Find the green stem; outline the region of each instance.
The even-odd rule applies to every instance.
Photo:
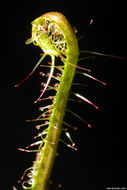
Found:
[[[69,31],[66,36],[66,39],[68,47],[68,54],[65,63],[64,71],[60,82],[56,96],[56,99],[54,103],[54,110],[53,108],[52,114],[49,121],[50,121],[47,135],[45,139],[45,144],[43,148],[42,149],[42,156],[41,160],[38,165],[38,169],[36,174],[34,177],[34,182],[32,188],[32,190],[47,190],[49,185],[49,181],[55,158],[57,153],[58,145],[59,142],[62,129],[63,118],[65,114],[67,104],[70,91],[75,73],[75,69],[77,68],[72,65],[77,65],[79,52],[77,39],[76,39],[75,35],[71,30],[70,34]],[[66,28],[65,26],[64,29]]]
[[[61,82],[58,93],[57,92],[56,98],[56,102],[55,107],[53,111],[52,115],[50,119],[50,122],[48,130],[48,135],[47,135],[45,144],[42,151],[43,151],[42,158],[40,164],[39,169],[36,176],[35,177],[34,185],[32,189],[33,190],[46,190],[48,186],[48,184],[54,161],[55,158],[57,153],[57,149],[60,137],[62,127],[63,117],[64,117],[67,103],[70,89],[73,78],[73,73],[75,72],[75,68],[71,65],[69,65],[67,66],[65,71],[66,73],[62,79]],[[72,80],[68,80],[68,78],[70,79]]]

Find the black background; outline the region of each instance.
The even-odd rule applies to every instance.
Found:
[[[126,29],[125,11],[123,1],[112,1],[87,0],[83,1],[28,1],[24,2],[20,1],[8,2],[2,4],[1,9],[1,68],[1,136],[1,183],[0,188],[6,190],[11,190],[13,185],[16,185],[24,170],[30,166],[34,158],[33,154],[18,151],[18,147],[24,147],[32,142],[35,132],[32,124],[27,124],[24,120],[36,117],[38,112],[38,105],[34,105],[34,100],[38,97],[40,88],[40,79],[38,75],[39,68],[29,80],[19,87],[15,89],[14,85],[25,77],[33,68],[40,56],[41,52],[39,48],[32,45],[26,46],[24,42],[31,36],[31,21],[48,11],[57,11],[63,13],[68,19],[73,26],[76,26],[79,34],[85,33],[85,37],[79,43],[81,49],[87,49],[116,55],[125,56],[125,27]],[[88,83],[88,88],[78,88],[81,93],[86,95],[101,108],[97,111],[85,103],[77,105],[77,104],[69,105],[76,113],[83,117],[93,125],[92,129],[87,128],[82,122],[69,115],[67,119],[74,125],[78,126],[78,131],[71,133],[79,151],[72,150],[61,144],[59,150],[59,157],[57,157],[52,176],[54,184],[51,189],[57,189],[57,184],[62,184],[62,190],[68,189],[99,190],[104,190],[108,187],[127,187],[126,176],[127,165],[126,158],[126,129],[124,107],[125,102],[124,95],[125,86],[124,70],[125,60],[102,57],[96,57],[95,61],[90,61],[88,65],[81,61],[80,66],[89,67],[92,71],[93,75],[107,82],[108,86],[104,86],[84,77],[77,78],[78,82]],[[88,28],[87,26],[91,19],[94,20],[93,25]]]

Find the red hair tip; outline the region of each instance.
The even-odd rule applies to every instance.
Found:
[[[76,127],[72,128],[76,131],[79,129]]]
[[[100,108],[96,106],[96,109],[99,110]]]
[[[26,122],[30,122],[30,120],[26,120]]]
[[[20,85],[16,84],[15,87],[18,87]]]
[[[89,128],[93,128],[92,127],[89,123],[88,126]]]
[[[104,82],[103,84],[106,86],[108,84]]]

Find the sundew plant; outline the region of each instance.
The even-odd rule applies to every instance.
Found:
[[[104,56],[117,57],[110,55],[104,54],[87,50],[79,50],[78,39],[76,36],[76,30],[72,28],[72,27],[64,15],[58,12],[49,12],[44,14],[32,22],[32,37],[26,41],[26,45],[32,43],[35,45],[40,47],[42,51],[41,57],[30,74],[22,81],[18,84],[14,86],[17,87],[31,76],[38,66],[40,66],[40,71],[39,73],[42,77],[41,88],[41,92],[39,96],[34,103],[38,104],[41,113],[38,117],[31,120],[27,120],[27,122],[35,121],[36,124],[37,134],[34,138],[34,142],[30,145],[25,148],[19,148],[19,150],[27,152],[35,152],[36,156],[35,160],[30,168],[26,169],[20,181],[23,189],[40,190],[45,190],[49,189],[49,183],[54,161],[56,157],[58,149],[59,142],[62,142],[69,147],[75,150],[77,150],[69,132],[69,128],[73,128],[70,123],[67,123],[64,119],[65,114],[69,113],[81,120],[84,124],[90,128],[93,127],[86,120],[76,113],[71,110],[67,108],[68,101],[85,102],[89,104],[96,109],[100,108],[97,106],[83,94],[71,91],[72,85],[76,85],[73,81],[76,74],[80,74],[83,77],[87,77],[96,81],[103,85],[107,84],[91,75],[91,69],[78,66],[78,62],[84,60],[98,56]],[[69,144],[64,141],[61,137],[61,133],[65,133],[70,142]],[[50,60],[47,64],[43,64],[43,60],[46,56],[50,56]],[[46,67],[50,72],[44,72]],[[74,130],[78,129],[75,126]],[[17,188],[13,187],[14,190]],[[43,104],[45,101],[45,106]],[[80,85],[78,82],[77,85]],[[92,23],[92,19],[90,23]]]

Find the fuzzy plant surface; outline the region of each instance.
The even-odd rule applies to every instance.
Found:
[[[39,74],[46,78],[46,82],[41,83],[42,87],[41,94],[34,103],[38,103],[40,107],[42,105],[39,109],[42,113],[37,118],[27,121],[37,121],[39,124],[36,125],[36,129],[38,130],[38,134],[35,138],[35,142],[25,148],[19,148],[19,150],[29,152],[36,152],[36,158],[32,166],[25,171],[21,179],[22,183],[22,187],[25,189],[38,190],[47,190],[49,187],[49,182],[55,158],[57,154],[59,141],[61,141],[69,147],[76,150],[75,144],[74,144],[68,131],[63,129],[66,124],[66,128],[71,126],[70,124],[65,122],[64,118],[66,111],[67,111],[81,120],[89,127],[91,128],[91,125],[85,120],[71,110],[67,109],[67,105],[70,95],[71,94],[76,97],[76,101],[84,101],[90,104],[96,108],[94,109],[100,109],[96,105],[83,95],[77,93],[71,92],[72,83],[77,69],[77,73],[106,85],[106,83],[90,75],[90,70],[86,68],[83,68],[77,65],[78,61],[88,59],[97,55],[104,56],[108,56],[108,55],[96,52],[85,50],[79,50],[78,41],[75,31],[70,24],[64,15],[58,12],[49,12],[44,14],[32,22],[32,37],[26,41],[26,45],[32,43],[42,49],[42,55],[40,59],[30,74],[22,81],[15,86],[18,87],[22,83],[29,78],[40,64],[41,70]],[[61,134],[63,130],[70,141],[70,144],[68,144],[61,139]],[[51,56],[51,61],[43,65],[42,62],[46,56]],[[50,69],[49,73],[44,73],[44,67]],[[43,106],[44,100],[46,103],[47,99],[50,104]],[[86,54],[85,57],[78,58],[82,54]],[[47,91],[51,92],[51,96],[47,96]],[[58,63],[56,63],[57,56],[59,59]],[[24,178],[29,178],[25,181]],[[14,186],[13,189],[17,189]]]

